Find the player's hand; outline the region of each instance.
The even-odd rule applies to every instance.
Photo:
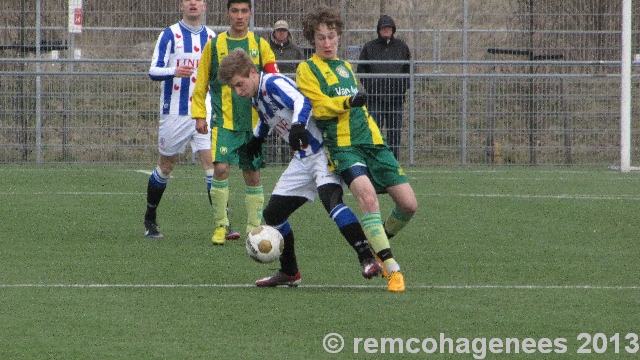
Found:
[[[195,67],[186,65],[181,65],[177,67],[174,73],[175,78],[176,77],[183,78],[187,78],[191,76],[195,71]]]
[[[291,148],[295,151],[297,151],[304,147],[308,146],[309,142],[308,135],[305,128],[305,125],[301,123],[296,123],[291,126],[289,137],[289,143]]]
[[[201,134],[207,134],[208,132],[208,126],[205,118],[197,118],[195,127],[196,131]]]
[[[350,97],[349,100],[349,105],[351,108],[356,107],[361,107],[365,105],[366,103],[367,98],[367,94],[363,91],[359,91],[356,95]]]
[[[261,139],[254,136],[246,145],[247,153],[251,159],[258,157],[260,154],[262,149],[262,145],[265,139]]]

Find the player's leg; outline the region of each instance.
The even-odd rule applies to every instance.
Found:
[[[157,209],[169,180],[177,159],[177,155],[167,156],[159,154],[157,165],[148,180],[147,189],[147,195],[146,210],[144,218],[145,232],[145,236],[149,238],[163,238],[163,236],[160,232],[157,223]]]
[[[265,167],[264,158],[264,151],[263,149],[257,157],[250,156],[247,152],[246,145],[253,137],[253,134],[250,130],[245,132],[238,132],[238,140],[242,142],[237,150],[238,160],[239,166],[243,174],[245,185],[245,202],[247,214],[246,233],[248,233],[254,228],[260,225],[262,221],[262,216],[264,205],[264,194],[260,176],[260,169]],[[241,135],[244,138],[240,139]]]
[[[211,187],[211,205],[213,217],[214,232],[212,236],[212,243],[215,245],[222,245],[226,242],[229,231],[229,221],[226,209],[229,201],[229,179],[230,165],[238,163],[236,148],[236,138],[234,132],[225,129],[221,127],[214,127],[211,130],[211,158],[214,168],[214,172]]]
[[[264,193],[260,178],[260,170],[252,170],[246,169],[242,171],[245,182],[245,202],[247,214],[246,234],[248,233],[253,229],[261,224],[262,220],[264,204]]]
[[[417,200],[410,184],[408,182],[388,187],[387,191],[396,205],[384,222],[385,231],[388,237],[390,238],[396,235],[400,230],[406,226],[413,217],[417,210],[418,206]]]
[[[328,183],[318,187],[318,193],[324,208],[338,227],[340,232],[357,254],[359,263],[361,265],[363,277],[370,279],[381,274],[382,268],[375,259],[373,255],[365,234],[357,217],[349,207],[342,200],[343,190],[341,184],[332,183]]]
[[[214,233],[212,236],[212,243],[215,245],[222,245],[225,243],[229,230],[229,221],[226,209],[229,198],[229,177],[230,164],[223,162],[214,162],[214,172],[210,191],[211,199],[211,205],[213,217]]]
[[[295,251],[295,238],[288,219],[290,215],[307,202],[307,198],[299,196],[285,196],[273,194],[270,198],[268,203],[263,212],[263,217],[266,224],[275,228],[281,233],[284,239],[284,246],[283,251],[280,257],[280,269],[276,274],[261,279],[255,282],[258,287],[273,287],[281,285],[292,286],[297,286],[301,281],[301,277],[296,258]]]
[[[194,131],[195,133],[192,140],[191,145],[193,150],[197,155],[199,161],[205,173],[205,179],[208,198],[211,206],[211,194],[210,194],[214,171],[214,166],[212,161],[211,146],[211,140],[209,134],[200,134]]]
[[[147,189],[147,207],[144,219],[145,231],[146,238],[162,238],[163,236],[159,231],[156,219],[157,215],[157,209],[167,185],[179,154],[184,153],[187,144],[192,135],[193,129],[193,122],[189,116],[185,116],[170,114],[165,114],[160,117],[158,136],[158,149],[159,155],[156,167],[149,178]]]
[[[369,240],[370,245],[378,259],[384,264],[385,272],[389,276],[388,291],[400,292],[405,290],[403,275],[400,272],[400,266],[394,258],[390,248],[389,240],[385,233],[379,208],[379,204],[375,188],[370,179],[367,168],[361,165],[355,165],[340,173],[356,199],[362,212],[361,223],[365,234]]]

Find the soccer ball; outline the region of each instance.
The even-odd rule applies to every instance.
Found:
[[[246,250],[250,257],[257,262],[262,263],[270,263],[278,259],[282,253],[284,246],[284,239],[278,230],[270,226],[264,225],[254,228],[248,235],[246,241]]]

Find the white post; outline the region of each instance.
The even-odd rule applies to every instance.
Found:
[[[631,144],[630,138],[631,132],[631,75],[632,57],[631,53],[632,7],[632,0],[622,0],[622,37],[621,42],[622,46],[621,53],[621,88],[620,129],[621,133],[620,142],[620,172],[630,172]]]

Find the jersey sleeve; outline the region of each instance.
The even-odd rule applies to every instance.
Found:
[[[318,80],[313,73],[305,61],[298,66],[296,76],[296,83],[300,91],[310,100],[312,107],[312,114],[316,120],[326,120],[334,118],[349,111],[350,110],[345,108],[345,103],[350,96],[342,96],[330,97],[322,92],[320,84]]]
[[[262,61],[262,66],[263,70],[267,73],[278,73],[279,71],[277,67],[275,55],[268,42],[260,37],[260,49]]]
[[[267,93],[275,94],[286,107],[292,110],[291,123],[301,123],[306,126],[311,114],[311,103],[308,98],[303,95],[292,83],[281,77],[274,77],[272,81],[268,81],[266,85]]]
[[[151,65],[149,69],[149,76],[152,81],[162,81],[172,79],[175,73],[175,67],[168,67],[169,59],[172,47],[173,39],[173,34],[170,28],[166,28],[159,36],[157,40],[152,58]]]
[[[212,42],[217,38],[213,38],[207,42],[202,51],[202,54],[198,66],[196,81],[192,96],[192,118],[197,119],[201,118],[204,119],[207,117],[206,100],[208,89],[212,51]]]

